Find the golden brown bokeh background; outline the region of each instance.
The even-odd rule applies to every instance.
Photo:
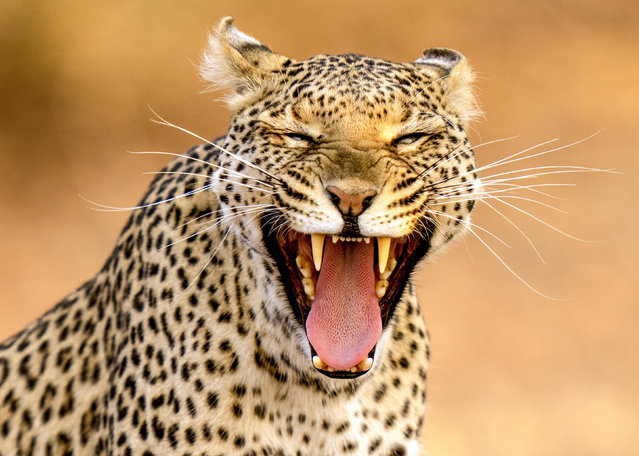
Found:
[[[528,1],[210,1],[135,0],[107,2],[63,0],[2,0],[0,26],[0,340],[22,327],[98,270],[112,247],[127,214],[95,212],[79,195],[107,205],[135,205],[151,177],[141,172],[158,170],[166,161],[164,157],[133,156],[126,152],[148,150],[180,152],[198,141],[180,132],[151,123],[149,106],[165,117],[209,138],[223,133],[229,116],[216,94],[202,94],[195,67],[210,28],[224,15],[235,15],[237,26],[289,57],[302,58],[320,53],[357,52],[399,61],[415,60],[426,46],[448,46],[464,52],[478,73],[477,88],[484,115],[470,131],[474,143],[514,136],[518,138],[476,149],[480,166],[548,139],[560,138],[556,144],[566,144],[600,133],[580,144],[519,166],[574,165],[617,169],[624,174],[555,175],[545,182],[576,183],[577,187],[552,190],[566,201],[551,201],[569,213],[565,215],[532,203],[524,207],[561,229],[592,242],[574,241],[506,207],[505,211],[531,237],[547,262],[542,264],[522,236],[484,204],[477,207],[474,221],[512,244],[507,248],[480,232],[514,270],[540,292],[563,300],[544,299],[521,283],[470,234],[420,271],[418,278],[424,309],[433,340],[433,360],[429,378],[430,408],[424,431],[425,447],[431,455],[639,455],[639,248],[637,175],[639,171],[639,8],[634,0]]]

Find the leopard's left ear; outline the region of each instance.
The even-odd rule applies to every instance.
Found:
[[[200,67],[200,74],[203,79],[211,84],[211,88],[230,88],[233,92],[228,101],[232,109],[236,109],[253,96],[264,90],[282,68],[283,63],[290,60],[284,56],[277,54],[254,38],[233,27],[233,17],[226,17],[220,21],[215,33],[210,36],[208,46],[204,53]]]
[[[431,48],[424,51],[422,57],[413,62],[419,69],[433,79],[442,81],[447,108],[455,112],[464,125],[478,116],[480,112],[473,93],[472,83],[474,79],[474,75],[465,57],[460,53],[454,50],[446,48]]]

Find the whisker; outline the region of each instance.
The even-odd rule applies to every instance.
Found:
[[[183,175],[199,177],[218,180],[225,182],[234,183],[240,185],[249,186],[244,183],[222,178],[215,178],[210,175],[203,174],[197,173],[184,172],[174,171],[159,171],[157,172],[145,172],[142,174],[149,174],[153,175],[157,174],[176,175]],[[275,186],[266,182],[258,181],[258,183],[267,186],[271,188],[275,188]],[[257,189],[262,191],[266,190],[259,187],[248,186],[249,188]],[[246,176],[241,176],[244,178]]]
[[[431,81],[410,100],[407,104],[407,106],[409,106],[413,104],[414,100],[426,90],[434,84],[448,77],[448,74],[445,74]]]
[[[146,172],[142,174],[156,175],[157,174],[163,175],[167,174],[184,175],[202,177],[209,179],[213,179],[216,181],[226,182],[256,190],[263,192],[270,192],[270,190],[235,181],[229,179],[219,178],[213,178],[209,176],[201,174],[184,172],[162,171],[157,172]],[[270,184],[269,187],[274,188]],[[263,185],[268,185],[267,183]]]
[[[466,152],[480,148],[484,146],[500,142],[511,140],[517,137],[512,137],[502,138],[481,143],[477,145],[468,147],[458,151],[453,154],[449,156],[448,154],[438,160],[416,176],[416,179],[426,177],[428,174],[439,166]],[[458,148],[456,148],[448,153],[451,153]],[[472,170],[473,173],[476,170]]]
[[[281,182],[281,179],[257,166],[251,162],[235,154],[197,134],[170,122],[163,118],[151,108],[149,108],[159,120],[152,119],[152,121],[161,125],[168,126],[188,134],[214,147],[242,163],[270,177],[276,181]]]
[[[204,186],[177,196],[147,204],[129,207],[119,207],[106,205],[95,202],[81,195],[78,196],[90,204],[98,207],[91,207],[91,210],[107,212],[122,212],[135,210],[154,206],[176,200],[180,198],[191,196],[211,189],[211,184],[209,184]]]
[[[511,249],[511,246],[503,240],[493,233],[486,229],[478,225],[473,223],[468,220],[464,221],[470,226],[478,229],[490,236],[497,241],[506,247]],[[451,219],[452,220],[457,220],[457,218],[449,214],[429,208],[426,208],[426,211],[431,214],[434,214]]]
[[[534,178],[546,175],[572,173],[595,172],[618,174],[617,171],[610,169],[604,169],[588,167],[567,165],[549,165],[545,166],[533,167],[499,173],[483,177],[481,179],[492,179],[503,176],[532,171],[551,170],[556,170],[545,172],[527,174],[523,176],[516,176],[503,180],[498,180],[498,182],[507,182],[511,180],[517,180],[530,178]]]
[[[518,156],[527,152],[554,142],[558,141],[558,138],[554,138],[537,144],[517,152],[509,156],[499,159],[496,161],[483,166],[477,169],[478,171],[482,171],[486,169],[511,163],[516,161],[534,157],[548,152],[543,152],[539,154],[535,154],[528,157],[522,157],[518,159],[510,161],[509,160],[513,159]]]
[[[184,291],[185,292],[193,285],[204,271],[209,265],[223,244],[231,229],[230,225],[228,229],[227,229],[225,234],[218,245],[218,246],[206,263],[200,271],[193,280],[193,282],[192,280]]]
[[[201,215],[175,227],[174,230],[178,230],[200,219],[210,216],[216,212],[221,212],[220,208],[215,210],[207,212],[206,214]],[[236,213],[242,213],[244,209],[248,208],[249,209],[257,208],[264,209],[274,207],[276,207],[272,204],[262,204],[258,205],[252,205],[242,206]],[[222,215],[214,219],[194,225],[199,226],[203,225],[207,223],[211,223],[216,220],[219,220],[225,217],[227,215]]]
[[[542,264],[546,264],[545,260],[537,248],[532,240],[520,227],[504,214],[488,202],[484,201],[482,202],[486,205],[500,216],[512,226],[524,237],[540,260]]]
[[[515,163],[516,162],[533,158],[548,154],[574,146],[591,139],[601,132],[597,131],[589,136],[565,145],[523,157],[512,159],[526,152],[547,144],[557,141],[558,138],[546,141],[519,152],[503,159],[501,159],[491,164],[484,166],[478,170],[482,170],[498,166]]]
[[[553,230],[571,239],[582,242],[591,242],[577,237],[563,231],[553,225],[534,215],[533,214],[505,201],[500,197],[495,196],[494,199],[507,206],[512,208],[521,213],[531,218]]]
[[[558,196],[542,191],[537,188],[542,187],[575,187],[577,184],[569,183],[549,183],[539,184],[521,185],[505,183],[497,183],[493,184],[489,182],[487,185],[484,185],[484,189],[494,186],[505,186],[509,187],[504,189],[498,190],[490,190],[489,193],[500,192],[514,191],[519,190],[530,191],[555,200],[567,201],[567,198],[558,197]]]
[[[246,214],[244,213],[240,213],[238,214],[229,214],[218,217],[213,220],[199,224],[199,226],[204,226],[208,224],[204,229],[198,231],[187,236],[176,240],[161,247],[158,251],[161,251],[172,246],[182,242],[186,241],[214,228]]]
[[[228,173],[231,173],[243,178],[256,181],[265,185],[274,186],[273,184],[256,177],[245,174],[232,169],[227,168],[218,164],[209,162],[208,161],[192,157],[184,154],[180,154],[162,151],[129,151],[130,154],[137,155],[166,155],[170,156],[183,158],[204,164],[208,166],[220,169]]]
[[[495,257],[509,272],[523,284],[532,291],[536,294],[546,299],[554,301],[565,301],[567,298],[557,298],[546,295],[535,288],[518,274],[498,255],[496,251],[492,248],[471,228],[467,230],[476,237]]]
[[[442,202],[447,204],[470,201],[481,201],[483,202],[487,199],[498,199],[494,194],[502,192],[500,191],[488,192],[482,191],[469,196],[460,197],[458,200],[455,195],[449,196],[445,196]],[[518,195],[503,195],[498,198],[507,199],[516,199],[525,201],[540,205],[561,213],[565,214],[569,213],[566,211],[539,200]],[[441,198],[438,196],[434,199],[439,202]],[[503,191],[509,191],[508,189]]]

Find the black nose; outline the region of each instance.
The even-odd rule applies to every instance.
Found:
[[[344,216],[348,216],[357,217],[369,207],[372,203],[373,198],[376,196],[377,192],[373,190],[369,190],[354,194],[348,193],[335,186],[326,187],[331,199],[334,204]]]

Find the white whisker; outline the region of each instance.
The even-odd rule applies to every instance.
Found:
[[[484,201],[482,202],[500,216],[512,226],[524,237],[540,260],[542,264],[546,264],[544,259],[532,240],[520,227],[504,214],[488,202]]]
[[[185,292],[191,287],[204,271],[208,266],[216,255],[219,250],[223,244],[231,229],[231,227],[229,227],[218,245],[218,246],[211,256],[209,258],[205,265],[200,269],[200,271],[190,283],[184,291]]]
[[[125,207],[119,207],[106,205],[92,201],[82,195],[79,195],[80,198],[97,207],[91,207],[92,210],[106,212],[122,212],[135,210],[158,205],[179,199],[180,198],[191,196],[198,193],[212,189],[210,184],[174,197],[169,198],[151,203],[137,206]]]
[[[525,280],[518,274],[497,254],[495,250],[488,245],[481,237],[470,228],[467,230],[476,237],[493,255],[509,272],[523,284],[528,288],[538,295],[546,299],[554,301],[565,301],[565,298],[556,298],[546,295],[535,288]]]
[[[517,211],[531,218],[553,230],[571,239],[582,242],[589,242],[591,241],[584,240],[563,231],[553,225],[534,215],[533,214],[505,201],[500,197],[495,196],[494,199],[507,206],[512,208]]]
[[[480,226],[469,221],[465,221],[470,226],[478,229],[490,236],[503,245],[508,248],[511,248],[511,246],[503,240],[493,233],[486,229]],[[427,213],[434,214],[454,220],[457,220],[457,218],[449,214],[429,208],[427,208]]]
[[[168,121],[163,118],[151,108],[149,108],[159,120],[152,119],[153,122],[163,125],[171,127],[188,134],[216,148],[229,156],[250,167],[266,175],[279,182],[281,179],[272,174],[249,161],[231,152],[209,140],[173,123]]]
[[[591,139],[592,138],[601,132],[598,131],[589,136],[565,145],[523,157],[515,158],[522,154],[535,148],[549,144],[558,140],[558,138],[546,141],[536,145],[493,163],[478,169],[479,171],[498,166],[515,163],[516,162],[533,158],[548,154],[574,146]]]
[[[259,178],[242,173],[232,169],[227,168],[218,164],[209,162],[205,160],[195,158],[184,154],[180,154],[162,151],[129,151],[129,153],[136,155],[166,155],[176,157],[184,158],[192,161],[201,163],[206,165],[212,167],[222,170],[228,173],[234,174],[239,177],[247,179],[256,181],[262,184],[274,187],[274,184],[270,183]]]

